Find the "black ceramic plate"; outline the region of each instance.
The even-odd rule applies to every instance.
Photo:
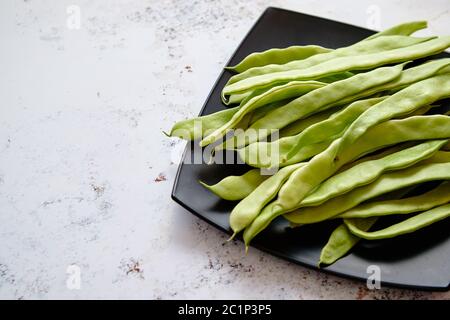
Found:
[[[450,221],[444,221],[415,233],[389,240],[372,242],[362,241],[349,255],[330,266],[320,270],[366,281],[368,276],[367,268],[370,264],[380,266],[382,285],[434,290],[448,290],[450,285],[450,240],[449,233]],[[268,8],[258,20],[242,42],[227,65],[234,65],[250,53],[276,47],[314,44],[332,48],[347,46],[372,34],[373,31],[334,21],[276,8]],[[172,197],[175,201],[199,217],[230,234],[228,219],[229,214],[235,203],[221,200],[198,183],[199,179],[208,183],[215,183],[229,174],[241,174],[249,168],[244,165],[200,165],[181,163],[175,180]],[[334,223],[323,223],[290,230],[286,229],[287,223],[280,217],[253,240],[252,246],[290,261],[315,268],[321,251],[335,225]],[[200,114],[209,114],[225,108],[220,99],[220,91],[232,74],[224,70],[215,84]],[[188,148],[183,155],[183,160],[194,155]]]

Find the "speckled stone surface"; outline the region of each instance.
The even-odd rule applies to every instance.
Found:
[[[383,288],[372,292],[362,283],[327,275],[292,264],[252,249],[246,257],[240,243],[226,243],[225,235],[187,212],[169,198],[177,166],[177,151],[184,146],[182,142],[168,139],[160,133],[178,120],[196,115],[221,69],[252,24],[268,5],[277,6],[364,26],[378,25],[383,28],[405,20],[428,19],[431,28],[422,34],[443,34],[450,29],[450,14],[448,0],[410,1],[248,1],[243,0],[199,1],[105,1],[2,0],[0,4],[0,71],[0,298],[20,299],[125,298],[151,299],[218,298],[269,299],[417,299],[450,298],[450,292],[435,293]],[[79,290],[68,284],[70,266],[77,266],[81,272]],[[73,8],[68,5],[76,5],[81,15],[79,28],[73,28]]]

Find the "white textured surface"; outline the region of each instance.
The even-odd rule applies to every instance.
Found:
[[[164,298],[291,298],[296,299],[351,298],[450,298],[450,293],[428,293],[389,289],[368,292],[364,284],[327,275],[292,264],[253,250],[245,257],[241,245],[226,242],[223,234],[185,211],[169,198],[177,165],[171,162],[171,153],[179,143],[162,136],[161,130],[169,128],[175,121],[196,115],[222,67],[250,27],[268,5],[277,6],[364,26],[372,21],[369,15],[378,4],[382,28],[407,20],[426,19],[431,23],[427,33],[442,34],[450,30],[449,4],[447,0],[411,1],[180,1],[100,1],[2,0],[0,4],[0,102],[0,298]],[[66,27],[66,9],[71,3],[81,8],[81,29],[72,31]],[[81,267],[81,290],[68,290],[66,268],[72,263]]]

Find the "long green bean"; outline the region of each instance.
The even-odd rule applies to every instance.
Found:
[[[384,174],[378,179],[372,183],[353,190],[348,193],[330,200],[317,207],[308,207],[286,214],[284,217],[293,223],[306,224],[315,223],[332,218],[350,209],[363,202],[382,194],[420,183],[429,181],[446,180],[450,180],[450,163],[439,163],[435,164],[430,164],[415,166],[401,170]]]
[[[284,64],[294,60],[301,60],[313,56],[317,54],[330,52],[333,50],[319,46],[313,45],[309,45],[307,46],[292,46],[285,48],[274,48],[261,52],[256,52],[251,54],[244,58],[241,62],[234,66],[230,67],[226,67],[225,69],[240,73],[247,70],[251,68],[263,66],[271,64]]]
[[[282,65],[274,64],[252,68],[231,77],[225,86],[226,87],[236,83],[269,74],[278,73],[286,71],[307,69],[314,66],[337,58],[348,57],[352,57],[360,55],[389,51],[395,49],[412,46],[424,42],[429,41],[433,37],[419,38],[397,35],[390,35],[388,36],[381,36],[375,39],[371,39],[367,41],[362,41],[347,47],[339,48],[328,53],[318,54],[302,60],[290,62]],[[224,99],[224,92],[222,92],[222,96]]]
[[[414,216],[384,229],[370,232],[363,231],[354,223],[353,219],[344,219],[345,224],[354,235],[369,240],[383,239],[390,238],[405,234],[414,232],[446,218],[450,217],[450,203],[449,203],[431,209]]]
[[[342,166],[364,155],[387,146],[408,141],[434,139],[446,139],[450,138],[450,117],[439,115],[432,116],[416,116],[400,120],[390,120],[380,124],[371,128],[354,144],[352,148],[341,154],[337,162],[334,158],[335,153],[339,143],[339,139],[332,143],[327,149],[313,158],[304,166],[293,172],[280,190],[278,195],[278,199],[266,206],[258,216],[244,232],[244,239],[247,244],[273,220],[278,216],[294,210],[303,199],[322,182],[334,174]]]
[[[229,176],[223,179],[217,183],[213,185],[208,185],[200,181],[203,186],[218,196],[223,199],[232,201],[244,199],[246,197],[264,181],[270,176],[266,175],[261,175],[259,169],[253,169],[240,176]]]
[[[364,39],[363,41],[370,40],[381,36],[392,35],[403,35],[408,36],[417,31],[427,28],[427,22],[425,21],[414,21],[410,22],[404,23],[397,25],[396,25],[383,31],[376,33],[369,37]]]
[[[390,82],[399,77],[402,71],[403,65],[397,65],[393,67],[383,67],[365,73],[361,73],[344,80],[338,81],[308,93],[273,111],[254,123],[243,133],[238,138],[241,142],[240,147],[253,142],[266,138],[268,134],[267,130],[260,130],[268,128],[275,129],[280,129],[293,122],[299,119],[305,118],[313,114],[330,108],[338,102],[374,87]],[[211,142],[214,139],[210,138]]]
[[[418,82],[396,93],[378,104],[367,110],[363,113],[351,124],[342,138],[338,150],[341,150],[349,146],[370,127],[379,123],[400,115],[409,113],[423,106],[445,98],[450,97],[450,73],[432,77]]]
[[[444,182],[437,187],[423,194],[416,196],[407,198],[374,202],[371,202],[359,205],[351,209],[346,211],[338,216],[340,218],[363,218],[399,214],[407,214],[415,212],[424,211],[443,204],[450,202],[450,182]]]
[[[430,157],[448,141],[446,140],[432,140],[399,151],[376,160],[367,161],[354,166],[347,170],[331,177],[318,186],[315,191],[308,195],[300,204],[301,207],[317,206],[330,199],[359,187],[370,183],[376,179],[382,174],[387,171],[399,170],[410,166]]]
[[[225,135],[228,130],[236,126],[243,117],[250,112],[270,103],[298,96],[325,86],[325,84],[317,81],[294,81],[287,84],[273,88],[260,95],[253,97],[238,110],[231,118],[228,122],[217,129],[209,135],[200,141],[200,146],[205,146],[218,140]]]
[[[450,46],[450,36],[446,37],[441,37],[427,41],[407,47],[402,47],[384,52],[380,52],[355,56],[335,58],[307,68],[298,70],[292,70],[261,75],[250,78],[244,79],[238,82],[230,84],[224,87],[223,91],[223,95],[228,95],[241,92],[252,89],[260,88],[280,82],[317,79],[329,75],[341,72],[353,70],[363,70],[372,69],[387,64],[397,63],[421,58],[441,52]],[[374,41],[381,38],[377,38],[372,41]]]

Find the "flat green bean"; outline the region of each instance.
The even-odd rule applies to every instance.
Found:
[[[315,124],[325,120],[335,113],[340,111],[343,108],[330,108],[312,115],[306,118],[297,120],[294,122],[281,129],[279,133],[280,138],[284,137],[293,136],[298,134],[303,131],[307,128]]]
[[[371,98],[373,99],[361,100],[356,102],[341,111],[336,113],[328,119],[310,126],[296,136],[284,137],[278,140],[271,142],[256,142],[238,150],[239,157],[248,164],[257,167],[267,167],[275,165],[283,166],[303,161],[323,150],[335,139],[341,136],[344,132],[350,121],[357,118],[360,114],[373,105],[383,100],[385,98]],[[295,147],[296,149],[293,154],[289,155]],[[234,145],[237,145],[237,138]],[[300,143],[300,147],[296,148]]]
[[[231,108],[219,111],[215,113],[195,118],[193,118],[177,122],[172,128],[170,132],[166,135],[172,137],[177,137],[188,140],[195,140],[203,137],[206,132],[213,130],[223,125],[229,121],[232,117],[239,109],[239,107]]]
[[[392,81],[378,86],[375,86],[369,89],[340,100],[327,106],[327,108],[339,107],[345,104],[383,92],[393,93],[408,86],[409,85],[441,73],[450,72],[450,58],[446,58],[442,59],[439,59],[426,62],[419,65],[402,71],[399,77]],[[267,127],[274,123],[274,118],[278,122],[277,127],[282,127],[286,125],[281,120],[286,119],[288,123],[291,119],[280,118],[280,112],[277,113],[269,114],[257,124],[253,127],[249,126],[251,131],[256,126]],[[292,125],[295,131],[295,123],[302,123],[303,118],[281,129],[280,134],[281,136],[285,128],[288,128]],[[282,111],[286,114],[290,113],[290,109],[286,108]]]
[[[275,87],[279,86],[284,85],[291,81],[287,81],[285,82],[281,82],[272,84],[259,89],[251,90],[247,90],[243,92],[235,94],[230,95],[228,98],[223,95],[221,95],[222,102],[226,105],[234,104],[238,103],[242,106],[244,104],[250,99],[255,96],[259,95]],[[347,71],[345,72],[339,73],[325,76],[325,77],[317,79],[316,81],[326,84],[349,78],[354,75],[352,72]]]
[[[248,118],[248,125],[250,125],[263,117],[268,113],[273,110],[282,106],[290,102],[293,99],[287,99],[285,100],[277,101],[263,106],[246,115],[250,118]],[[214,150],[216,152],[226,149],[230,150],[234,150],[237,145],[237,141],[238,141],[236,136],[232,136],[230,139],[226,140],[222,143],[215,147]],[[246,129],[248,127],[242,129]]]
[[[370,127],[379,123],[400,115],[409,113],[425,105],[430,104],[436,101],[450,96],[450,73],[432,77],[413,84],[398,92],[376,105],[364,112],[351,124],[342,138],[338,150],[343,149],[350,145]]]
[[[228,99],[221,101],[226,105],[235,104],[239,104],[247,98],[253,95],[253,91],[250,90],[243,93],[230,95]]]
[[[413,83],[427,78],[439,73],[450,72],[450,58],[444,58],[440,59],[428,61],[417,66],[404,70],[403,71],[399,78],[391,82],[371,88],[370,90],[364,91],[354,96],[351,96],[338,102],[337,105],[341,105],[384,91],[389,91],[388,94],[391,94]],[[319,81],[328,83],[344,79],[350,77],[351,73],[349,75],[341,73],[337,75],[320,79]],[[229,100],[234,99],[238,102],[242,100],[245,97],[249,95],[248,92],[242,94],[238,94],[230,96]],[[229,104],[227,100],[225,104]]]
[[[333,231],[326,245],[322,248],[319,260],[319,266],[322,264],[328,265],[332,264],[349,252],[360,240],[360,237],[356,236],[350,232],[345,223],[342,223]],[[359,219],[354,222],[359,230],[366,231],[370,229],[377,220],[377,218],[370,218],[366,219]]]
[[[450,215],[450,204],[445,204],[416,215],[403,221],[381,230],[369,232],[361,230],[357,227],[352,219],[343,219],[346,225],[353,234],[361,238],[369,240],[373,240],[391,238],[401,235],[414,232],[449,217]]]
[[[303,148],[294,156],[282,163],[280,161],[281,158],[286,155],[288,151],[293,147],[294,137],[287,137],[271,142],[263,142],[253,143],[243,148],[236,150],[241,160],[251,166],[259,168],[267,168],[277,166],[282,167],[300,162],[308,159],[318,154],[326,149],[333,141],[334,137],[332,137],[328,140],[313,144],[307,145]]]
[[[250,126],[245,132],[240,135],[239,139],[241,143],[240,147],[250,143],[264,139],[268,134],[267,130],[259,130],[263,128],[280,129],[295,121],[332,107],[334,103],[338,102],[350,96],[352,96],[376,86],[392,81],[398,77],[401,73],[404,64],[391,67],[382,67],[365,73],[361,73],[347,79],[335,82],[306,94],[281,107],[274,110]]]
[[[387,51],[348,57],[342,57],[329,60],[305,69],[285,71],[262,75],[249,78],[225,86],[223,90],[223,95],[228,95],[252,89],[260,88],[280,82],[316,79],[344,71],[373,69],[382,65],[396,63],[418,59],[441,52],[450,46],[450,36],[434,39],[407,47],[400,48]],[[370,41],[374,41],[382,38],[377,38]]]
[[[373,87],[365,91],[360,92],[352,96],[350,96],[331,106],[345,104],[383,92],[383,95],[390,95],[412,84],[438,74],[450,72],[450,58],[442,58],[444,59],[431,60],[414,67],[403,70],[399,77],[392,81],[381,85]]]
[[[387,146],[397,143],[415,140],[438,139],[446,139],[450,137],[450,127],[445,127],[444,123],[450,123],[450,117],[441,115],[433,116],[415,116],[400,120],[392,120],[384,122],[374,127],[374,130],[370,130],[354,143],[351,148],[344,149],[335,157],[338,148],[342,138],[336,140],[323,152],[319,154],[309,161],[308,165],[296,171],[290,178],[287,185],[280,190],[279,197],[282,203],[282,207],[286,209],[295,208],[313,188],[315,188],[326,179],[335,173],[339,168],[363,155],[381,148]],[[424,126],[425,124],[436,121],[436,127]],[[418,126],[414,130],[410,126],[413,122]],[[404,136],[406,132],[409,132],[409,137]],[[384,132],[379,130],[383,128],[387,129]],[[380,136],[374,136],[376,131]],[[422,132],[412,132],[418,130],[424,131]],[[415,135],[418,139],[412,139]]]
[[[450,117],[439,115],[431,116],[416,116],[405,119],[397,120],[390,120],[370,128],[361,138],[356,141],[352,148],[350,148],[341,153],[339,159],[335,160],[334,155],[339,144],[339,139],[335,141],[324,151],[314,157],[304,166],[293,172],[278,193],[278,199],[266,206],[258,216],[244,232],[244,241],[248,244],[252,238],[268,226],[271,221],[280,215],[295,210],[297,205],[312,191],[321,183],[334,174],[340,167],[365,155],[384,147],[404,142],[417,140],[440,139],[446,139],[450,138]]]
[[[306,46],[292,46],[285,48],[274,48],[261,52],[252,53],[243,59],[241,62],[234,66],[225,68],[225,69],[240,73],[251,68],[263,66],[270,64],[284,64],[294,60],[301,60],[317,54],[330,52],[333,50],[315,45],[308,45]]]
[[[273,88],[260,95],[253,97],[238,110],[231,118],[228,122],[217,129],[209,135],[200,141],[200,146],[205,146],[218,140],[225,135],[228,130],[236,126],[243,117],[250,112],[269,103],[282,100],[301,95],[321,87],[325,86],[325,84],[317,81],[294,81],[287,84]]]
[[[411,22],[404,23],[397,25],[396,25],[383,31],[377,33],[364,39],[363,41],[370,40],[381,36],[392,35],[403,35],[408,36],[417,31],[427,28],[427,22],[425,21],[413,21]]]
[[[304,165],[304,163],[300,163],[283,168],[275,174],[263,182],[247,196],[247,197],[240,201],[232,211],[230,215],[230,226],[234,233],[232,237],[251,223],[263,207],[274,197],[275,197],[280,187],[293,171]]]
[[[326,245],[322,248],[319,262],[319,266],[324,264],[328,265],[332,264],[349,252],[360,240],[360,238],[352,234],[348,229],[345,223],[341,223],[332,233]],[[371,217],[366,219],[355,219],[354,222],[359,229],[365,231],[369,230],[375,223],[378,219],[378,217]],[[384,195],[382,196],[384,201],[401,198],[409,192],[411,188],[405,188]]]
[[[321,204],[330,199],[372,182],[385,172],[402,169],[413,165],[425,159],[430,157],[448,141],[446,140],[431,140],[415,146],[404,149],[379,159],[363,162],[345,171],[331,177],[318,186],[315,191],[310,194],[301,202],[300,207],[316,206]]]
[[[365,201],[385,193],[421,183],[429,181],[444,180],[450,179],[450,163],[437,163],[435,164],[427,164],[410,167],[405,169],[384,174],[372,183],[358,188],[338,197],[331,199],[319,206],[313,207],[307,207],[284,215],[284,217],[293,223],[307,224],[320,222],[337,216],[342,213],[352,208]]]
[[[347,128],[357,118],[364,112],[374,105],[382,101],[388,97],[385,96],[381,97],[357,101],[351,104],[339,112],[335,113],[328,119],[311,126],[296,136],[295,139],[294,145],[284,158],[280,161],[283,162],[299,153],[297,152],[306,145],[321,142],[330,139],[330,137],[336,136]]]
[[[257,121],[273,110],[286,104],[290,102],[293,99],[287,99],[285,100],[277,101],[266,105],[257,109],[253,112],[251,116],[250,123],[251,124]]]
[[[380,89],[385,91],[390,90],[395,90],[402,89],[414,83],[439,74],[446,73],[450,72],[450,58],[442,58],[440,59],[430,60],[416,66],[403,70],[403,71],[399,78],[390,83],[388,83]],[[371,94],[375,93],[375,92],[371,92]],[[378,89],[376,92],[379,92]]]
[[[213,185],[208,185],[200,181],[199,182],[206,188],[221,198],[227,200],[234,201],[244,199],[264,181],[270,176],[266,175],[260,175],[260,169],[252,169],[240,176],[230,176],[226,177],[217,183]]]
[[[404,142],[406,143],[402,143],[392,146],[391,146],[380,151],[360,158],[354,161],[348,163],[339,168],[336,172],[336,174],[338,174],[351,168],[352,167],[364,162],[369,161],[380,159],[384,157],[394,153],[413,146],[419,144],[415,142]],[[439,151],[435,153],[436,155]]]
[[[339,48],[328,53],[318,54],[303,60],[295,61],[280,65],[274,64],[252,68],[231,77],[225,86],[226,87],[239,82],[260,76],[292,70],[299,70],[306,69],[337,58],[346,57],[353,57],[355,56],[386,51],[411,46],[423,42],[429,41],[432,37],[424,38],[417,38],[405,36],[389,35],[391,36],[383,36],[367,41],[362,41],[347,47]],[[224,92],[222,92],[222,96],[224,97]]]
[[[428,210],[434,207],[450,202],[450,182],[443,182],[437,187],[423,194],[416,196],[407,198],[373,202],[365,203],[352,208],[339,215],[338,218],[363,218],[399,214],[406,214]]]

